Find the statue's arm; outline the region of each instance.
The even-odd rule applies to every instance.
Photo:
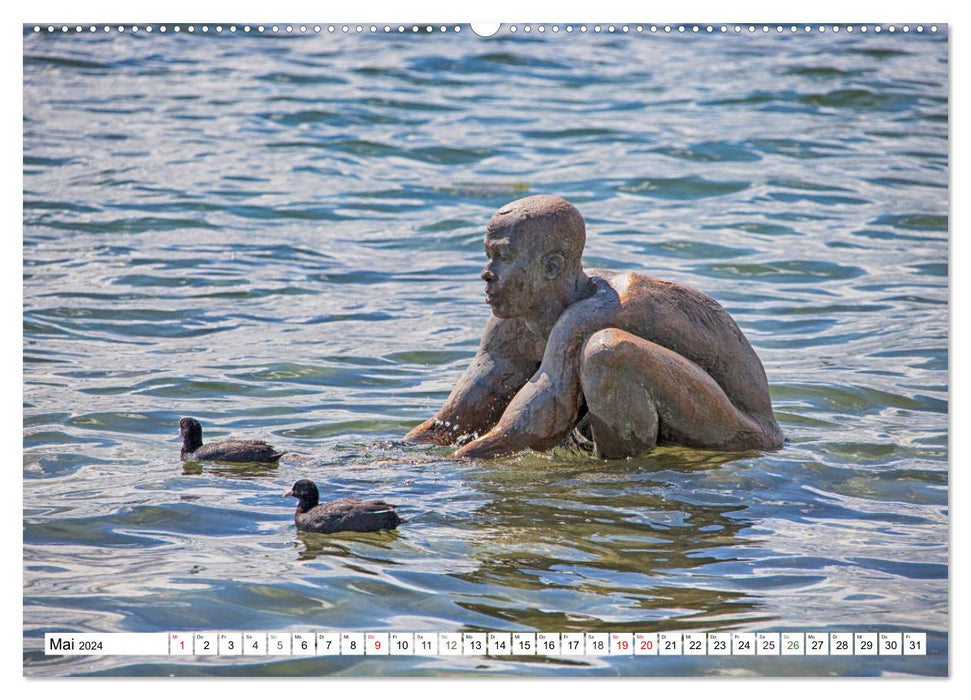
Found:
[[[520,319],[499,319],[491,316],[485,327],[478,352],[436,415],[414,428],[405,436],[405,440],[447,445],[466,435],[481,435],[493,428],[510,401],[535,371],[537,366],[536,358],[540,352],[537,339],[533,337]]]
[[[498,422],[487,434],[466,444],[453,454],[457,457],[491,457],[514,452],[527,448],[544,450],[556,445],[566,436],[576,423],[582,399],[579,377],[579,361],[583,344],[593,331],[590,319],[575,319],[569,312],[555,326],[550,336],[541,366],[509,403]]]

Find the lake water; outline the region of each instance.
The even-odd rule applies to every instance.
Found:
[[[24,32],[23,428],[24,672],[29,675],[438,674],[610,675],[946,675],[948,670],[948,31],[750,33],[562,31],[477,38],[470,31],[365,35],[217,33]],[[482,234],[490,214],[509,200],[547,191],[570,199],[587,218],[587,266],[638,271],[703,289],[730,310],[766,365],[777,418],[791,442],[779,453],[734,455],[670,449],[610,464],[562,449],[489,461],[452,460],[448,450],[393,443],[437,410],[472,356],[489,311],[484,299]],[[929,634],[924,657],[624,657],[602,658],[321,657],[309,659],[45,657],[43,632],[196,631],[917,631]],[[302,476],[316,480],[326,498],[373,496],[398,503],[407,523],[394,533],[324,537],[296,533],[286,487]],[[272,467],[182,466],[177,424],[183,414],[201,419],[208,438],[249,435],[301,455]]]

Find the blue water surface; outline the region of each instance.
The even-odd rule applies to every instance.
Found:
[[[948,32],[675,33],[567,32],[563,29],[480,38],[468,31],[260,34],[256,31],[24,32],[23,429],[24,671],[27,675],[370,674],[683,675],[946,675],[948,670]],[[779,453],[733,455],[666,448],[637,459],[607,463],[563,449],[487,461],[451,460],[448,450],[392,442],[437,410],[474,353],[488,313],[481,280],[483,227],[493,211],[513,198],[554,193],[576,203],[588,223],[585,265],[636,271],[703,289],[730,310],[766,365],[777,419],[791,442]],[[45,657],[44,632],[195,631],[926,631],[927,657],[271,658]],[[296,533],[286,487],[302,476],[315,479],[327,498],[372,496],[398,503],[407,523],[394,533],[324,537]],[[177,424],[183,414],[201,419],[208,437],[259,437],[296,454],[272,468],[181,464]]]

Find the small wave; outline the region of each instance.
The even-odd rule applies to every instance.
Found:
[[[616,188],[620,192],[655,198],[691,200],[728,195],[744,191],[750,187],[750,183],[739,181],[714,181],[699,177],[687,177],[683,178],[647,178],[632,180]]]
[[[800,102],[807,105],[834,108],[847,108],[886,111],[901,111],[911,109],[920,98],[916,95],[896,92],[876,92],[865,89],[840,89],[833,91],[802,96],[798,98]]]
[[[900,214],[898,215],[885,215],[873,220],[872,224],[917,231],[948,231],[949,220],[947,215],[924,214]]]
[[[744,279],[753,278],[770,282],[793,284],[794,283],[816,283],[822,280],[847,280],[865,275],[866,271],[860,267],[819,260],[790,260],[768,263],[732,264],[726,263],[698,265],[693,268],[715,277],[739,278]]]
[[[684,160],[699,162],[749,162],[761,160],[762,156],[744,144],[725,142],[702,142],[679,147],[670,146],[653,149],[657,153]]]

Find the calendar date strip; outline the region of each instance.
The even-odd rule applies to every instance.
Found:
[[[922,632],[703,632],[614,633],[580,632],[559,633],[529,632],[163,632],[159,633],[45,633],[44,645],[45,655],[208,656],[555,656],[559,657],[582,656],[888,656],[927,655],[927,634]]]

